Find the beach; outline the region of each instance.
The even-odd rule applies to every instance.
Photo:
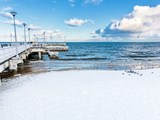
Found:
[[[0,120],[160,120],[160,29],[160,0],[128,0],[124,1],[104,0],[23,0],[0,0],[0,91]]]
[[[159,67],[154,69],[128,71],[120,70],[116,71],[112,70],[85,70],[53,71],[44,73],[34,74],[29,74],[10,78],[7,82],[3,82],[0,91],[0,118],[3,120],[10,120],[8,119],[17,120],[54,120],[113,120],[159,120],[160,118],[160,86],[160,71]]]

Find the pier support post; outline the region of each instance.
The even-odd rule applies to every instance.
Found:
[[[42,58],[41,53],[42,52],[38,52],[39,59],[41,59]]]
[[[22,59],[25,60],[26,58],[26,53],[23,53],[22,55]]]
[[[17,70],[18,66],[18,62],[19,62],[17,58],[12,58],[10,61],[9,70]]]

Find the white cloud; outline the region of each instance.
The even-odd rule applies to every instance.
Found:
[[[44,32],[45,30],[45,35],[46,41],[49,41],[54,40],[55,41],[60,40],[64,40],[65,36],[60,30],[48,30],[44,29],[44,30],[35,31],[34,33],[36,37],[37,36],[41,42],[42,41],[43,41],[44,36]]]
[[[9,2],[13,0],[11,0],[0,0],[3,2]]]
[[[98,5],[104,1],[105,0],[82,0],[82,6],[88,4]],[[69,4],[71,7],[75,7],[75,4],[77,0],[68,0]]]
[[[75,4],[76,0],[68,0],[69,4],[71,7],[75,7]]]
[[[87,23],[95,23],[91,20],[85,19],[86,20],[81,19],[73,18],[75,19],[65,20],[64,23],[70,26],[75,27],[81,26]]]
[[[3,21],[3,23],[13,25],[14,24],[13,17],[10,13],[9,11],[8,13],[8,10],[12,10],[14,8],[8,7],[5,8],[1,10],[3,11],[0,12],[0,16],[4,17],[5,18],[10,19],[8,20]],[[38,30],[42,29],[42,27],[33,25],[34,24],[31,24],[27,26],[33,30]],[[23,22],[19,20],[16,19],[15,22],[18,27],[22,27]],[[32,16],[32,18],[33,18],[33,17]]]
[[[18,20],[15,20],[15,24],[20,27],[22,26],[23,22]],[[14,21],[12,20],[7,20],[9,21],[5,21],[2,23],[13,25],[14,23]]]
[[[88,4],[91,3],[95,5],[97,5],[103,2],[103,0],[84,0],[84,4]]]
[[[119,20],[115,20],[110,23],[105,29],[100,29],[96,31],[96,33],[104,37],[113,36],[117,36],[117,37],[121,36],[122,37],[127,36],[134,37],[134,38],[138,35],[140,35],[140,38],[144,38],[145,39],[151,37],[156,37],[154,36],[160,37],[160,17],[160,5],[158,5],[154,7],[146,6],[135,6],[133,11],[126,16]]]
[[[48,38],[52,36],[52,37],[56,38],[56,37],[60,38],[64,37],[64,34],[58,30],[44,30],[46,31],[46,35]]]
[[[0,16],[10,19],[13,18],[11,14],[10,13],[5,11],[1,11],[0,14]]]
[[[116,21],[111,24],[111,29],[115,29],[127,31],[138,32],[143,32],[159,28],[159,26],[157,26],[157,23],[160,23],[160,5],[155,7],[143,6],[135,6],[133,12],[129,14],[125,17],[120,20]]]
[[[27,28],[30,28],[32,30],[41,30],[43,28],[40,26],[38,26],[31,24],[27,26],[29,27]]]
[[[9,11],[14,9],[11,7],[6,7],[1,10],[3,11]]]
[[[0,16],[4,17],[5,18],[12,19],[14,17],[9,13],[11,12],[7,12],[14,9],[11,7],[6,7],[0,10]]]

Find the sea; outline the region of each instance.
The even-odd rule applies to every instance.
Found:
[[[156,68],[160,68],[160,42],[69,42],[67,44],[69,48],[70,49],[66,52],[59,52],[59,59],[50,59],[48,55],[46,54],[42,55],[42,60],[31,61],[33,60],[27,62],[19,68],[19,72],[22,73],[35,73],[48,71],[52,71],[73,70],[118,70],[145,69]]]

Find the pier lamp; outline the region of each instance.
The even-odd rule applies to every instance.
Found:
[[[24,30],[24,36],[25,46],[25,50],[26,48],[26,25],[28,24],[24,23],[23,22]]]
[[[43,32],[44,40],[44,45],[45,43],[45,31]]]
[[[52,41],[52,36],[50,36],[50,41]]]
[[[11,41],[9,42],[12,42],[12,34],[10,34],[10,39]]]
[[[38,38],[34,33],[34,36],[37,41],[38,44]]]
[[[31,28],[28,28],[28,32],[29,44],[30,42],[30,32]]]
[[[18,50],[17,39],[16,28],[15,17],[17,13],[13,11],[9,13],[13,16],[13,23],[14,21],[13,25],[14,23],[14,28],[15,40],[16,52],[16,57],[18,57]]]

